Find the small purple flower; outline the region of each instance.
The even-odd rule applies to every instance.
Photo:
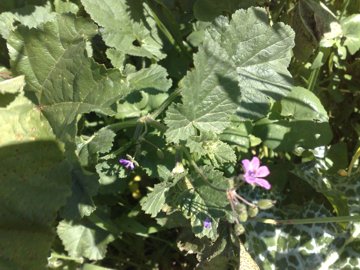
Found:
[[[262,178],[267,176],[271,173],[270,172],[267,166],[260,166],[260,161],[258,157],[254,156],[251,161],[247,159],[242,160],[242,165],[244,172],[243,178],[245,182],[246,182],[252,185],[257,185],[262,187],[268,190],[269,189],[271,188],[271,184],[265,179]]]
[[[212,225],[211,221],[208,217],[204,220],[203,224],[204,228],[209,229],[210,229]]]
[[[122,165],[126,168],[132,170],[135,168],[134,162],[131,161],[126,159],[121,159],[120,158],[119,163]]]

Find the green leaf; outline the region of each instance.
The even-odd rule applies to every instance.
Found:
[[[320,101],[316,95],[310,91],[304,88],[300,87],[294,87],[291,92],[285,97],[281,101],[281,115],[286,117],[290,117],[299,120],[307,120],[319,122],[328,122],[328,116],[326,111],[322,105]]]
[[[343,32],[343,33],[346,38],[344,44],[352,55],[356,53],[360,48],[360,14],[354,14],[348,17],[347,17],[341,21],[341,25]]]
[[[85,141],[78,143],[77,150],[79,158],[81,165],[86,167],[90,165],[96,164],[98,157],[98,153],[106,153],[110,151],[113,145],[113,142],[116,135],[112,130],[108,129],[101,129]]]
[[[81,0],[84,7],[94,21],[103,27],[101,33],[106,44],[125,54],[152,58],[159,60],[166,56],[162,52],[162,42],[159,36],[155,20],[152,15],[151,10],[143,1],[139,0],[125,1],[127,0],[105,0],[100,2],[88,0]]]
[[[153,190],[141,201],[141,205],[143,210],[146,213],[151,215],[151,217],[156,217],[156,215],[160,212],[164,205],[166,198],[166,194],[170,188],[174,184],[167,182],[163,182],[155,185]]]
[[[0,235],[1,239],[0,248],[0,268],[6,270],[34,270],[45,269],[46,261],[54,236],[52,228],[57,212],[65,203],[67,198],[70,194],[70,167],[64,159],[63,147],[56,141],[49,125],[36,106],[23,96],[21,89],[23,88],[23,76],[11,80],[9,91],[14,91],[18,88],[18,96],[5,108],[0,108],[0,123],[2,130],[0,142],[0,169],[1,173],[0,182],[2,187],[0,193],[0,202],[2,206],[0,210]]]
[[[337,256],[336,252],[340,249],[345,240],[339,229],[336,225],[331,223],[323,224],[277,226],[253,222],[249,222],[246,227],[246,237],[250,252],[261,269],[268,270],[273,269],[274,264],[280,269],[294,269],[298,270],[305,269],[332,269],[327,263],[331,263]],[[329,216],[332,214],[324,207],[314,203],[310,203],[302,208],[292,212],[291,215],[285,217],[281,216],[281,212],[277,210],[275,213],[259,214],[264,218],[284,219]],[[288,208],[286,212],[290,214],[291,211]],[[335,254],[331,253],[335,250]],[[335,267],[334,269],[342,269]]]
[[[294,87],[292,92],[281,100],[281,107],[280,116],[276,111],[276,106],[274,106],[272,118],[275,120],[263,119],[255,124],[253,131],[254,135],[260,138],[269,147],[278,151],[291,151],[298,147],[302,147],[308,149],[317,147],[322,145],[326,145],[332,140],[332,132],[328,120],[328,116],[319,99],[310,91],[300,87]],[[284,120],[279,116],[289,118]]]
[[[203,44],[199,47],[199,51],[194,57],[194,69],[186,75],[180,84],[182,91],[182,104],[176,104],[169,107],[165,120],[168,127],[166,134],[168,141],[176,143],[182,140],[186,140],[191,136],[197,135],[198,131],[205,132],[221,133],[230,123],[229,116],[235,113],[236,107],[241,117],[250,118],[264,116],[269,108],[269,98],[278,99],[289,91],[291,85],[290,81],[291,77],[286,68],[290,60],[290,54],[293,43],[293,33],[290,27],[280,24],[269,26],[265,10],[257,8],[251,8],[246,11],[240,10],[234,13],[230,22],[224,17],[218,18],[213,25],[206,30]]]
[[[92,224],[88,222],[84,221],[80,223],[76,223],[64,221],[61,221],[57,228],[57,232],[66,250],[70,256],[76,258],[83,257],[87,258],[91,260],[100,260],[104,258],[106,254],[107,245],[114,240],[113,236],[107,232]]]
[[[323,165],[324,161],[314,161],[316,162],[304,163],[296,166],[292,171],[295,175],[307,182],[310,185],[318,192],[323,194],[328,200],[334,208],[335,212],[340,216],[344,216],[349,215],[349,210],[347,196],[341,191],[334,188],[329,181],[326,173],[322,173],[321,170],[325,169]]]
[[[333,45],[334,40],[342,35],[341,27],[336,18],[336,17],[322,2],[313,0],[304,0],[298,2],[292,12],[291,25],[296,33],[294,53],[298,60],[306,61],[313,52],[313,50],[319,46],[321,40],[325,48]]]
[[[98,179],[97,175],[88,173],[84,171],[80,168],[75,167],[72,171],[72,193],[61,212],[61,216],[65,219],[70,220],[79,220],[85,216],[89,216],[92,212],[96,210],[96,206],[94,202],[92,197],[96,195],[98,191],[99,185]]]
[[[143,210],[146,213],[151,215],[151,217],[156,217],[157,215],[161,210],[164,206],[166,199],[166,194],[170,189],[171,187],[175,186],[178,181],[185,176],[183,174],[172,175],[172,179],[169,179],[169,181],[162,182],[158,184],[155,185],[154,188],[140,203]]]
[[[93,111],[109,114],[115,113],[111,105],[130,91],[120,83],[121,75],[118,70],[107,70],[102,66],[97,64],[86,56],[86,43],[83,38],[91,36],[95,33],[95,26],[84,19],[76,19],[71,15],[58,15],[54,21],[45,24],[41,30],[19,27],[15,33],[10,36],[8,43],[13,68],[18,72],[26,75],[27,89],[29,95],[34,94],[41,110],[49,121],[56,135],[64,141],[73,141],[76,133],[77,114]]]
[[[72,13],[76,14],[79,10],[79,7],[74,3],[68,1],[60,0],[54,0],[54,4],[56,12],[59,13]]]
[[[224,14],[224,13],[231,14],[238,9],[243,8],[248,8],[255,5],[257,1],[251,0],[225,0],[221,1],[215,0],[197,0],[194,5],[193,9],[195,18],[201,21],[211,21],[217,17]]]
[[[90,264],[84,264],[84,265],[81,270],[115,270],[112,268],[104,267],[96,265]]]
[[[262,119],[256,123],[253,130],[253,134],[261,139],[268,147],[277,151],[292,151],[298,147],[302,147],[306,149],[312,149],[319,146],[326,145],[332,140],[332,131],[328,123],[318,123],[310,121],[299,121],[277,120]]]
[[[228,187],[228,181],[221,172],[214,169],[210,166],[201,167],[202,175],[207,178],[208,183],[198,174],[193,174],[188,177],[185,177],[178,185],[182,192],[177,191],[169,195],[166,202],[171,206],[181,209],[185,218],[189,219],[191,224],[193,233],[199,238],[207,237],[212,240],[216,240],[218,236],[217,230],[219,223],[219,219],[229,214],[225,208],[228,204],[225,191]],[[208,218],[211,222],[211,228],[204,228],[204,221]],[[210,188],[209,183],[214,186]],[[215,190],[213,187],[218,188],[219,190]]]
[[[51,6],[49,1],[46,6],[34,6],[30,5],[19,9],[17,9],[11,12],[4,12],[0,14],[0,34],[6,39],[9,37],[10,33],[16,29],[16,25],[15,22],[19,22],[21,24],[30,28],[36,28],[45,23],[54,20],[57,15],[51,11]]]
[[[236,162],[236,156],[234,151],[228,144],[221,141],[217,139],[213,136],[202,134],[201,136],[189,138],[186,145],[190,148],[190,152],[194,153],[200,156],[207,156],[215,167],[219,167],[221,165],[225,163],[232,162]]]

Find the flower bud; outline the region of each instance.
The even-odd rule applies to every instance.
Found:
[[[248,213],[249,217],[254,217],[258,214],[259,210],[258,207],[249,207],[248,209]]]
[[[239,224],[235,224],[234,229],[236,235],[238,236],[242,235],[245,231],[245,229],[243,225]]]
[[[263,199],[258,201],[257,205],[261,210],[265,210],[269,209],[274,206],[274,204],[277,202],[269,199]]]
[[[244,212],[246,212],[246,206],[243,204],[239,203],[237,204],[236,204],[234,208],[235,208],[236,213],[240,215],[241,214]]]
[[[248,214],[246,210],[245,211],[239,214],[239,221],[242,222],[246,222],[248,218]]]

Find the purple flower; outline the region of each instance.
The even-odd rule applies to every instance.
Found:
[[[208,217],[204,220],[203,224],[204,228],[209,229],[210,229],[212,224],[210,219]]]
[[[119,163],[122,165],[126,168],[132,170],[133,170],[135,166],[134,164],[135,163],[131,161],[126,159],[121,159],[120,158]]]
[[[267,176],[271,173],[270,172],[267,166],[260,166],[260,161],[258,157],[254,156],[251,161],[247,159],[242,160],[242,165],[244,172],[243,178],[245,182],[246,182],[253,185],[257,185],[262,187],[266,189],[270,189],[271,185],[267,180],[262,178]]]

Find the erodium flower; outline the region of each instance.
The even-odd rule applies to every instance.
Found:
[[[210,229],[212,224],[210,219],[208,217],[204,220],[203,224],[204,228],[209,229]]]
[[[122,165],[126,168],[132,170],[135,168],[134,162],[133,162],[130,160],[125,159],[121,159],[120,158],[119,163]]]
[[[267,166],[260,166],[260,161],[258,157],[254,156],[251,161],[247,159],[242,160],[242,165],[244,172],[243,178],[245,182],[246,182],[252,185],[256,185],[264,188],[268,190],[269,189],[271,188],[271,184],[265,179],[263,178],[270,174],[270,172]]]

